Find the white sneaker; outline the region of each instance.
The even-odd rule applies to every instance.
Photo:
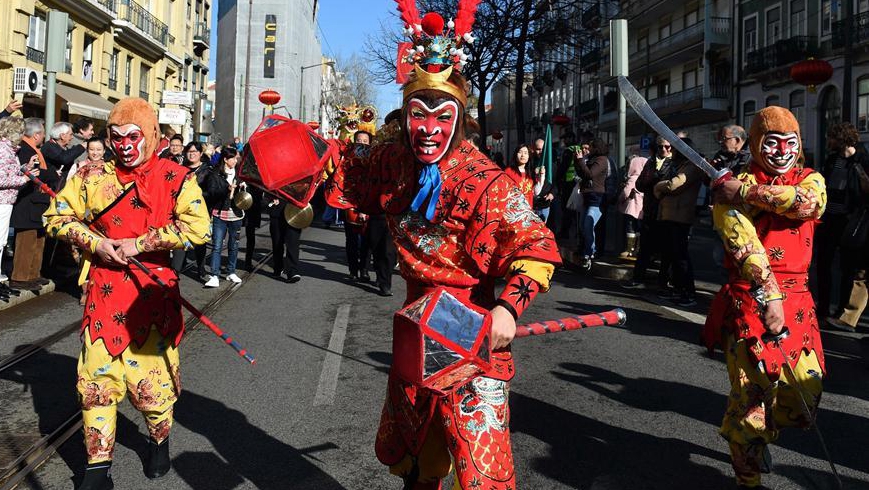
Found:
[[[209,288],[215,288],[219,287],[219,278],[215,275],[213,275],[209,277],[208,281],[205,282],[204,287]]]
[[[238,284],[242,282],[242,279],[239,277],[234,273],[233,273],[229,275],[228,274],[227,279],[233,283]]]
[[[7,282],[9,278],[5,275],[4,274],[0,274],[0,282]]]

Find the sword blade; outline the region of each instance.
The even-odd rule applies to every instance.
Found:
[[[618,76],[618,82],[619,90],[626,100],[627,104],[631,106],[640,118],[651,127],[653,131],[668,141],[674,149],[683,155],[692,163],[699,168],[714,181],[716,181],[727,174],[727,170],[718,170],[710,164],[698,153],[679,138],[660,118],[652,109],[647,102],[626,77]]]

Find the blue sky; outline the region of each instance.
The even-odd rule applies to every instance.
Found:
[[[391,14],[395,9],[395,0],[320,0],[319,18],[321,46],[324,56],[348,58],[356,52],[365,59],[364,46],[366,37],[378,35],[381,21],[389,24],[398,22],[397,18]],[[378,87],[378,97],[376,103],[380,117],[400,105],[400,94],[397,83]],[[216,75],[216,57],[217,9],[215,4],[213,21],[212,42],[213,49],[210,56],[211,73]]]

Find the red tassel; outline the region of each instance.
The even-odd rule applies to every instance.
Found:
[[[461,37],[465,34],[471,31],[473,25],[475,20],[475,16],[480,0],[459,0],[458,5],[458,10],[457,15],[454,21],[455,25],[456,36]]]

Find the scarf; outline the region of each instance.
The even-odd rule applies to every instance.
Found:
[[[21,142],[26,144],[34,150],[38,158],[39,164],[39,168],[42,170],[47,170],[47,165],[44,157],[41,152],[38,148],[34,138],[24,135],[21,138]]]
[[[411,205],[411,210],[417,212],[428,198],[428,204],[424,213],[425,217],[428,221],[432,221],[434,217],[437,202],[440,194],[442,181],[437,163],[432,163],[423,167],[418,181],[420,188]]]
[[[156,205],[155,199],[159,200],[162,194],[168,194],[159,192],[157,170],[161,167],[159,158],[155,153],[150,159],[133,168],[127,167],[118,162],[115,163],[115,170],[117,179],[125,188],[130,182],[134,183],[140,201],[145,208],[151,211],[147,220],[149,225],[158,228],[164,224],[155,225],[157,221],[163,222],[166,218],[160,219],[154,211],[160,207]],[[154,178],[150,177],[154,174]]]

